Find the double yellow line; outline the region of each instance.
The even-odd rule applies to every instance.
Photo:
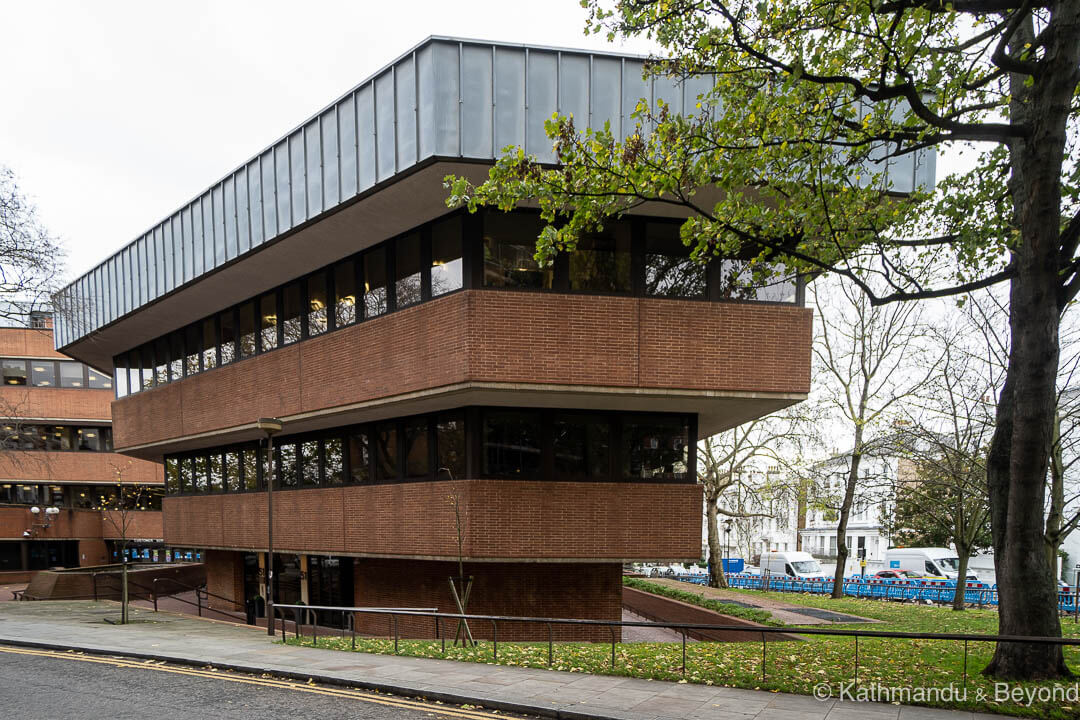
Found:
[[[505,720],[506,716],[489,712],[477,711],[451,707],[431,703],[384,696],[372,692],[318,685],[310,682],[303,683],[265,677],[260,678],[235,674],[231,672],[172,666],[153,660],[141,661],[119,658],[87,655],[74,651],[63,652],[17,647],[0,646],[0,652],[11,654],[62,659],[108,665],[115,667],[163,672],[202,678],[282,689],[313,694],[360,701],[458,718],[469,718],[473,720],[491,720],[496,717]]]

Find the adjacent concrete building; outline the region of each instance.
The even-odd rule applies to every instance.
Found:
[[[241,602],[265,591],[268,467],[265,438],[254,426],[258,417],[279,417],[285,428],[274,440],[274,536],[277,601],[337,605],[453,607],[448,584],[460,555],[475,583],[469,611],[548,616],[619,618],[622,562],[698,560],[702,497],[695,472],[695,440],[803,399],[809,389],[811,318],[795,278],[732,299],[726,279],[739,271],[738,257],[695,264],[678,239],[678,218],[662,207],[641,207],[545,269],[532,259],[540,221],[534,213],[448,212],[442,178],[451,172],[481,179],[500,148],[513,144],[550,159],[542,122],[557,110],[626,135],[637,98],[660,99],[691,113],[708,80],[641,80],[641,58],[434,38],[421,43],[236,170],[65,290],[57,347],[81,361],[115,371],[114,442],[119,453],[164,464],[166,544],[204,550],[210,591]]]
[[[54,567],[97,565],[117,560],[122,528],[139,558],[164,559],[160,505],[163,480],[160,464],[122,456],[113,451],[110,406],[114,394],[111,376],[54,351],[51,322],[46,314],[32,317],[31,327],[0,327],[0,571],[0,582],[23,582],[34,571]],[[127,525],[119,519],[120,479],[127,504],[136,510],[127,514]]]

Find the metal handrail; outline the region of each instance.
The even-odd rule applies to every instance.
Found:
[[[355,651],[355,614],[390,614],[395,655],[399,650],[398,616],[429,617],[435,620],[436,641],[440,640],[439,633],[439,619],[491,622],[493,631],[493,653],[496,663],[498,659],[498,622],[543,623],[547,625],[549,638],[549,667],[554,661],[551,624],[605,627],[611,629],[611,667],[616,667],[615,647],[617,643],[613,627],[663,628],[681,631],[683,645],[682,674],[686,674],[686,635],[688,630],[705,630],[760,634],[762,645],[762,682],[766,681],[767,636],[780,634],[852,637],[855,644],[854,667],[854,681],[858,684],[858,640],[864,638],[958,641],[964,643],[963,681],[965,688],[967,679],[968,642],[1008,642],[1066,646],[1080,646],[1080,638],[986,634],[938,633],[848,629],[804,628],[645,621],[489,615],[452,613],[415,609],[296,605],[292,604],[274,604],[272,616],[267,619],[272,631],[280,611],[293,610],[295,638],[300,638],[302,632],[301,613],[318,610],[342,613],[343,626],[340,634],[344,637],[346,623],[352,635],[352,647]],[[282,613],[281,620],[282,641],[286,642],[286,619]],[[317,625],[312,625],[313,644],[318,645]],[[445,655],[445,635],[441,639]]]

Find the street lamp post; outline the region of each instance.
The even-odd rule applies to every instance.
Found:
[[[265,433],[267,438],[267,459],[269,467],[269,471],[266,475],[268,529],[267,542],[267,561],[266,600],[267,634],[272,637],[274,633],[273,604],[273,497],[274,473],[273,450],[273,435],[281,431],[283,427],[282,421],[276,418],[259,418],[256,422],[256,428]]]
[[[725,556],[722,562],[721,573],[725,573],[730,564],[731,555],[730,548],[730,534],[732,522],[730,518],[724,521],[725,541]]]

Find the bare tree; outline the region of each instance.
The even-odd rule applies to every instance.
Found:
[[[152,489],[137,483],[124,483],[123,476],[133,463],[129,460],[125,465],[111,464],[117,484],[115,494],[103,497],[101,501],[103,522],[110,526],[118,537],[122,568],[121,575],[121,624],[127,624],[129,617],[128,611],[129,595],[128,570],[128,556],[129,536],[139,511],[148,509]]]
[[[20,325],[29,326],[31,315],[41,311],[51,311],[51,295],[59,288],[64,255],[61,245],[44,227],[38,219],[35,206],[26,198],[11,169],[0,166],[0,318],[17,321]]]
[[[846,538],[848,522],[859,485],[861,465],[889,413],[925,383],[930,371],[911,371],[913,358],[919,354],[925,331],[922,320],[923,308],[917,303],[875,305],[853,285],[842,280],[826,281],[818,280],[812,288],[817,330],[813,351],[821,401],[832,410],[837,421],[837,434],[844,436],[850,451],[846,456],[845,478],[838,508],[837,561],[832,598],[843,597],[843,574],[849,554]]]

